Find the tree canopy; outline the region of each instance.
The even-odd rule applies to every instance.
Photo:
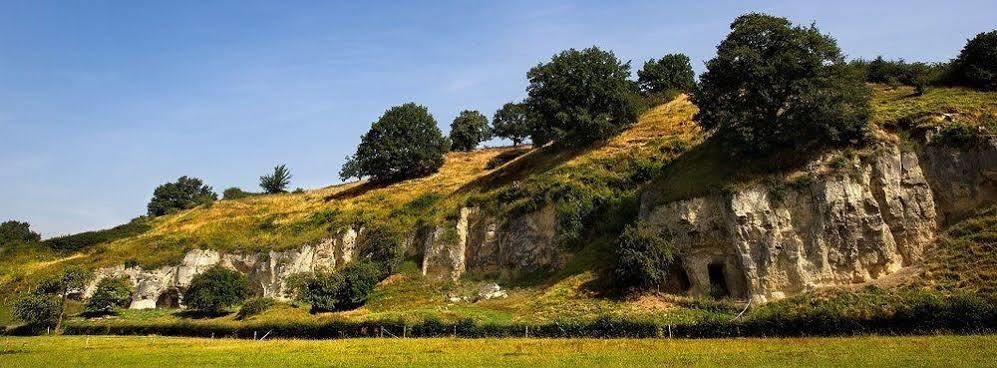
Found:
[[[683,54],[668,54],[658,60],[652,59],[645,63],[642,69],[638,71],[638,83],[643,94],[647,96],[656,94],[674,92],[679,92],[683,93],[692,91],[695,87],[695,75],[692,69],[689,58]]]
[[[454,120],[451,124],[450,137],[453,150],[462,151],[470,151],[477,147],[478,144],[490,138],[491,134],[487,118],[478,111],[463,110]]]
[[[242,302],[249,297],[250,289],[247,277],[238,271],[228,269],[221,266],[214,266],[206,271],[193,277],[188,287],[183,292],[183,302],[190,309],[217,314],[227,308]]]
[[[641,107],[635,84],[628,80],[630,73],[630,63],[621,63],[613,53],[593,47],[582,50],[570,49],[553,56],[550,62],[533,67],[528,74],[529,83],[526,104],[536,119],[531,130],[533,144],[542,145],[557,139],[569,145],[583,144],[609,137],[625,127],[635,123]]]
[[[285,193],[288,185],[290,184],[291,174],[284,164],[282,164],[275,167],[272,174],[266,175],[260,177],[260,187],[263,188],[266,193],[274,194],[275,193]]]
[[[444,154],[449,150],[449,143],[438,128],[436,120],[430,115],[427,108],[413,103],[408,103],[388,109],[363,137],[356,153],[348,158],[340,173],[342,179],[369,177],[374,181],[395,181],[423,176],[436,172],[444,163]]]
[[[997,90],[997,30],[978,34],[968,41],[953,64],[953,78],[955,83],[984,90]]]
[[[507,103],[494,113],[492,124],[493,126],[492,131],[495,136],[512,140],[514,145],[518,145],[526,138],[530,135],[530,128],[531,128],[526,105],[522,103]]]
[[[13,220],[11,220],[0,223],[0,245],[20,243],[31,243],[40,241],[40,235],[37,233],[30,230],[30,224],[26,222],[21,222]]]
[[[715,132],[732,143],[734,150],[744,152],[765,152],[777,147],[805,149],[825,144],[845,143],[864,137],[870,112],[870,92],[857,72],[846,64],[834,39],[821,33],[815,26],[803,27],[793,26],[787,19],[754,13],[738,17],[731,25],[732,31],[718,47],[717,56],[707,63],[707,71],[700,77],[700,85],[692,100],[701,109],[695,119],[704,129]]]
[[[209,203],[217,199],[217,194],[213,192],[211,187],[203,184],[201,179],[183,176],[175,182],[166,183],[157,187],[154,191],[153,196],[148,206],[148,214],[154,217],[168,214],[192,208],[202,204]]]

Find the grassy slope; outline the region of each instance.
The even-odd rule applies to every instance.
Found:
[[[269,367],[306,367],[325,366],[348,367],[476,367],[607,367],[668,366],[727,367],[732,366],[811,367],[854,367],[859,366],[892,367],[967,367],[993,364],[997,336],[935,336],[931,337],[863,337],[839,338],[694,340],[498,339],[371,339],[314,341],[298,340],[268,340],[261,342],[245,340],[150,337],[38,337],[5,339],[0,347],[0,366],[33,367],[192,367],[201,366],[224,367],[260,366]]]
[[[512,287],[509,299],[454,304],[441,302],[447,292],[471,295],[480,283],[469,280],[458,285],[419,278],[416,265],[408,264],[403,272],[380,286],[366,307],[356,311],[318,317],[358,319],[438,317],[447,320],[468,317],[483,321],[546,322],[558,319],[592,319],[602,315],[630,315],[653,320],[676,321],[721,317],[726,314],[678,308],[674,297],[645,296],[635,300],[620,300],[599,296],[613,235],[604,223],[632,219],[636,195],[656,171],[664,173],[655,185],[664,188],[669,200],[699,194],[752,178],[770,169],[764,165],[747,165],[724,158],[720,145],[702,143],[702,134],[691,119],[696,110],[684,97],[644,113],[639,123],[604,144],[584,150],[558,150],[548,147],[530,152],[494,170],[486,170],[487,163],[498,155],[509,155],[515,149],[501,148],[450,154],[439,174],[378,188],[355,182],[297,194],[266,195],[231,201],[218,201],[214,205],[152,220],[149,232],[69,255],[41,251],[17,252],[0,260],[0,324],[8,323],[10,298],[38,278],[72,263],[102,266],[133,260],[146,267],[175,262],[186,250],[196,248],[247,251],[288,248],[312,242],[328,235],[330,226],[358,217],[395,221],[411,227],[419,219],[440,222],[469,200],[506,211],[534,208],[540,203],[558,202],[579,193],[592,194],[588,201],[602,203],[610,212],[602,215],[608,221],[594,221],[605,234],[585,237],[575,249],[576,255],[563,271],[523,282],[507,279],[502,286]],[[931,89],[925,96],[910,97],[911,89],[876,87],[873,120],[879,125],[943,111],[971,121],[997,113],[996,95],[960,89]],[[298,309],[287,307],[255,318],[295,319],[315,318]],[[162,312],[129,312],[124,319],[168,322],[178,317]],[[623,203],[603,203],[621,198]]]

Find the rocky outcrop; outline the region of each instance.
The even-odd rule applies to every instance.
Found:
[[[690,285],[688,292],[693,295],[722,294],[762,301],[780,298],[822,286],[866,282],[891,273],[920,260],[926,246],[933,241],[939,226],[947,216],[956,216],[994,201],[994,171],[997,167],[994,145],[972,150],[930,146],[919,153],[888,144],[866,158],[852,160],[846,169],[826,172],[829,156],[812,162],[805,171],[808,179],[777,188],[769,184],[750,184],[731,192],[659,204],[652,203],[653,192],[646,193],[641,206],[641,220],[674,242],[682,255],[681,261]]]
[[[180,290],[188,286],[194,276],[216,265],[234,269],[246,274],[255,294],[280,299],[288,298],[287,279],[293,274],[312,271],[323,268],[331,268],[353,259],[358,231],[353,229],[348,229],[339,236],[321,241],[320,243],[286,251],[248,254],[230,253],[222,253],[212,250],[201,250],[197,249],[187,252],[179,265],[148,269],[136,267],[127,268],[122,265],[96,270],[94,279],[84,292],[86,296],[92,295],[98,281],[106,277],[128,277],[135,287],[130,308],[135,309],[146,309],[168,307],[176,307],[180,305]]]

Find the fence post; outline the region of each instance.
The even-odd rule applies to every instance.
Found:
[[[672,333],[672,329],[670,324],[668,324],[668,335],[670,340],[673,336]]]

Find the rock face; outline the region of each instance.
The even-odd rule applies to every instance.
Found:
[[[318,244],[285,251],[256,254],[224,254],[211,250],[190,250],[179,265],[146,270],[138,267],[126,268],[122,265],[96,270],[94,279],[84,292],[86,296],[92,295],[98,281],[106,277],[127,276],[135,286],[130,309],[143,309],[177,307],[181,304],[180,290],[188,286],[194,276],[216,265],[234,269],[246,274],[255,294],[284,300],[289,296],[286,281],[293,274],[311,271],[322,268],[330,268],[353,259],[358,231],[353,229],[349,229],[337,237],[324,240]]]
[[[467,271],[490,273],[509,271],[520,271],[531,272],[550,267],[557,267],[563,263],[563,255],[555,244],[555,238],[557,234],[557,220],[554,206],[548,206],[538,211],[510,218],[504,221],[482,213],[478,208],[462,208],[457,222],[450,228],[443,226],[437,227],[422,240],[423,258],[423,274],[432,277],[458,279]]]
[[[726,295],[763,301],[780,298],[823,286],[864,282],[883,276],[920,260],[926,246],[934,240],[938,227],[948,216],[959,216],[982,205],[995,203],[995,170],[997,166],[997,143],[967,150],[931,146],[918,153],[895,146],[884,146],[866,159],[853,161],[844,172],[816,173],[826,165],[827,158],[813,162],[808,168],[813,178],[781,189],[762,184],[749,185],[731,192],[660,204],[652,203],[650,192],[642,200],[640,219],[673,241],[682,254],[681,261],[690,285],[688,292],[693,295]]]

